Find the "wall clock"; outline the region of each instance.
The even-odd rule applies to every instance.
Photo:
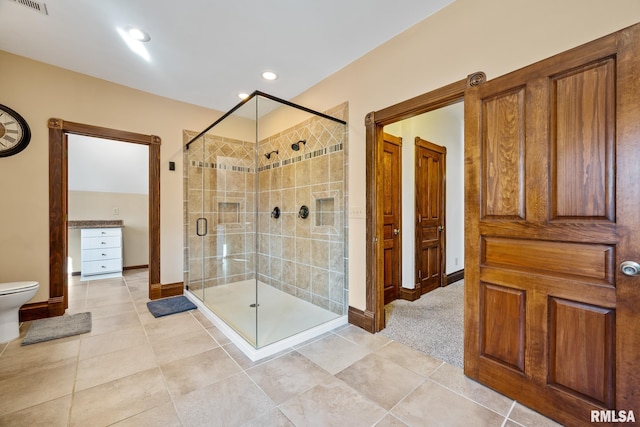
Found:
[[[26,148],[31,138],[30,128],[24,118],[16,112],[10,108],[0,104],[0,157],[7,157],[18,153]]]

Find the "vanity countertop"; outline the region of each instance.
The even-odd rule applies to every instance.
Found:
[[[123,220],[70,220],[66,222],[69,229],[76,229],[99,228],[120,228],[124,227]]]

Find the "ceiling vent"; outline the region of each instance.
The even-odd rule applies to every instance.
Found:
[[[32,0],[11,0],[13,1],[24,6],[36,11],[45,15],[48,15],[48,10],[47,12],[46,4],[43,2],[36,1]]]

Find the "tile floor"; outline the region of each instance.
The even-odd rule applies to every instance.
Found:
[[[260,362],[251,362],[196,310],[156,319],[147,310],[147,270],[126,272],[125,278],[79,283],[75,278],[70,286],[70,305],[68,313],[92,311],[93,329],[87,334],[22,347],[20,343],[28,327],[27,322],[21,326],[21,338],[0,346],[0,426],[163,426],[433,426],[553,426],[557,424],[509,399],[465,378],[460,369],[379,335],[372,335],[350,324]]]

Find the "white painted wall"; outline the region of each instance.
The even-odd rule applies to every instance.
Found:
[[[69,191],[80,191],[113,193],[148,194],[149,185],[148,174],[148,149],[146,145],[109,140],[78,135],[68,135],[68,185]]]
[[[433,143],[447,148],[446,163],[446,214],[446,261],[445,272],[449,274],[462,269],[464,260],[464,136],[463,103],[459,103],[426,113],[385,127],[385,132],[402,137],[402,237],[402,287],[413,289],[415,284],[415,137],[419,137]]]

